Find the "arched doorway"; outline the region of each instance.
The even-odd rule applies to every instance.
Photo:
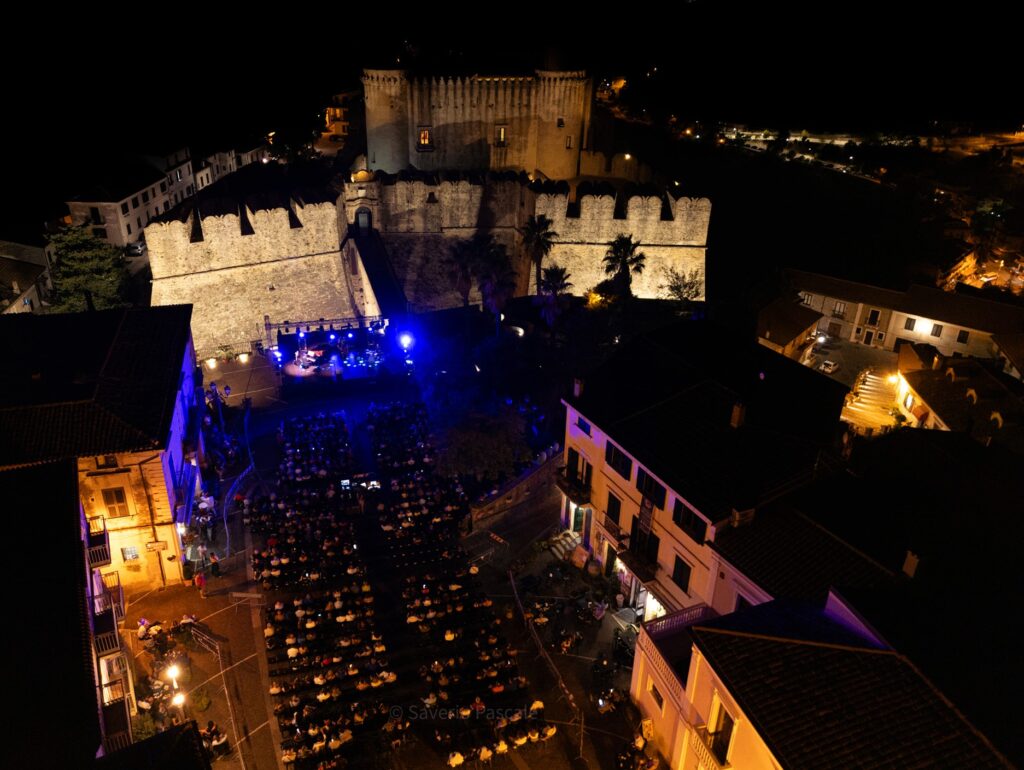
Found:
[[[372,225],[372,215],[370,209],[365,207],[361,207],[356,212],[356,225],[360,230],[367,231],[371,229]]]

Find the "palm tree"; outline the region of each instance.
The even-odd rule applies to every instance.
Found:
[[[641,274],[645,266],[646,255],[638,250],[641,244],[639,240],[633,241],[630,235],[620,234],[608,244],[609,247],[603,260],[606,274],[612,276],[622,297],[631,296],[631,289],[632,273]]]
[[[541,294],[542,266],[543,260],[550,252],[554,244],[554,239],[558,237],[558,233],[550,229],[552,222],[544,215],[530,215],[523,227],[516,229],[522,237],[524,249],[534,265],[537,293]]]
[[[496,335],[500,334],[500,323],[501,313],[508,299],[514,295],[516,288],[516,272],[513,268],[504,245],[495,243],[491,236],[482,242],[476,269],[479,290],[485,307],[495,315]]]
[[[564,295],[572,288],[573,284],[568,280],[571,276],[565,267],[553,265],[543,269],[543,275],[540,285],[540,291],[535,300],[540,306],[540,314],[549,328],[553,328],[556,320],[562,309]]]

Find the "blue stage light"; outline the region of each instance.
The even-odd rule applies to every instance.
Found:
[[[332,341],[336,339],[336,335],[332,333],[332,334],[329,335],[329,339]]]
[[[350,331],[350,332],[347,333],[347,337],[348,339],[352,339],[354,337],[354,333]]]
[[[305,332],[299,332],[299,337],[302,338],[306,337]]]
[[[414,341],[412,335],[406,332],[399,335],[398,339],[401,346],[405,349],[411,347]]]

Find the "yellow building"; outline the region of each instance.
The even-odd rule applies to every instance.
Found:
[[[106,568],[98,580],[115,593],[140,592],[183,581],[180,534],[188,522],[197,490],[201,443],[199,424],[202,402],[196,398],[198,382],[190,330],[191,306],[169,306],[40,316],[26,314],[0,317],[0,328],[7,343],[0,402],[1,470],[57,460],[77,460],[81,503],[89,531],[90,567]]]
[[[673,770],[792,770],[808,768],[860,768],[866,770],[903,767],[1000,768],[1012,766],[906,657],[893,650],[840,596],[832,594],[823,609],[809,604],[773,602],[712,620],[685,610],[645,624],[642,630],[630,687],[643,717],[652,721],[657,747]]]

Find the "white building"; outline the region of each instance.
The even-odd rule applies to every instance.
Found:
[[[115,246],[124,246],[139,239],[150,220],[167,211],[195,192],[189,148],[181,148],[166,154],[139,159],[126,159],[110,165],[103,169],[93,186],[83,191],[67,203],[73,225],[87,224],[95,236]]]
[[[902,342],[933,344],[943,355],[965,355],[983,358],[995,358],[998,350],[994,335],[1024,333],[1024,308],[961,293],[943,291],[934,287],[913,285],[906,291],[897,291],[791,269],[789,275],[792,286],[797,290],[804,305],[824,315],[816,327],[819,333],[873,347],[894,350]]]
[[[201,190],[222,178],[249,164],[259,162],[266,162],[270,159],[269,148],[261,141],[246,145],[249,149],[241,151],[232,148],[222,149],[206,154],[193,161],[196,190]]]

